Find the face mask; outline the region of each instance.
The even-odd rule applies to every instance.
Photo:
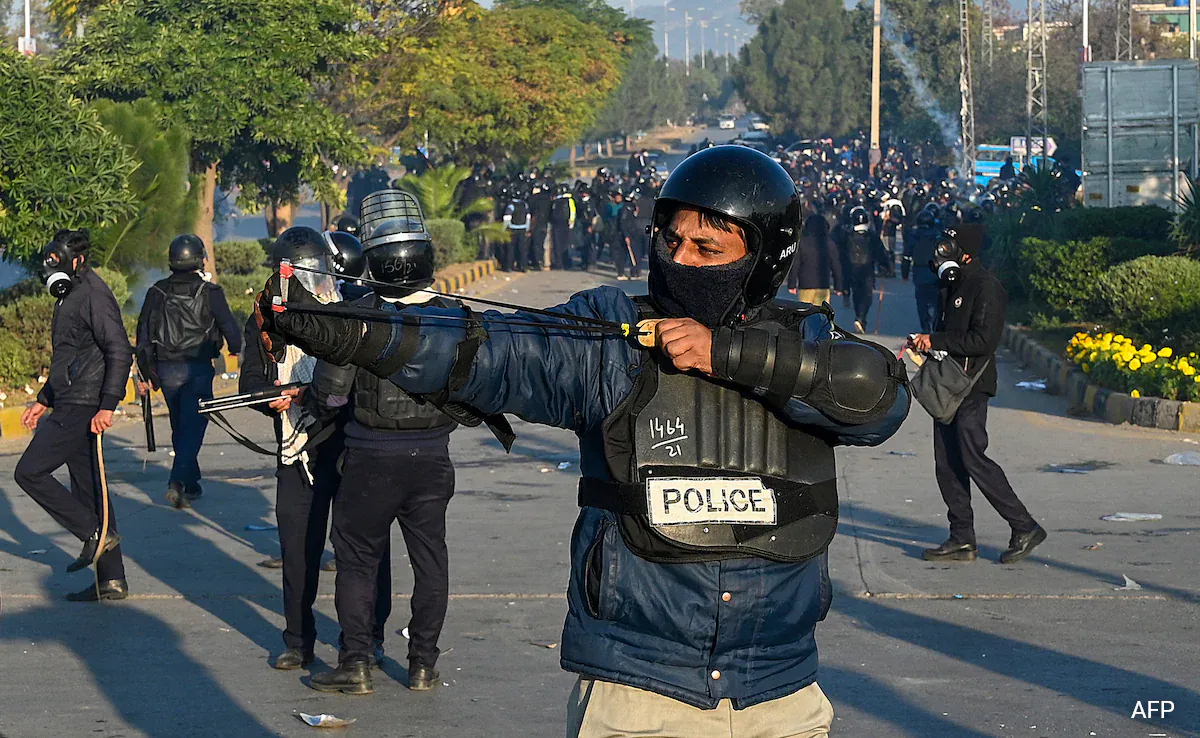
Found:
[[[960,278],[963,267],[962,263],[963,251],[951,237],[941,239],[936,246],[934,256],[929,265],[931,269],[943,283],[954,283]]]
[[[678,318],[689,317],[712,329],[722,326],[730,316],[731,309],[740,304],[746,280],[754,264],[753,255],[748,255],[734,262],[718,266],[694,267],[677,264],[672,259],[670,253],[660,239],[656,239],[649,267],[649,292],[657,307],[668,317]]]
[[[41,276],[50,294],[57,299],[61,300],[67,296],[73,287],[73,278],[76,272],[73,263],[75,256],[59,243],[52,242],[44,248]]]

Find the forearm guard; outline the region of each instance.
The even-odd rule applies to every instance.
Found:
[[[908,380],[903,364],[881,347],[854,338],[807,340],[799,332],[785,330],[775,334],[759,328],[723,329],[714,332],[712,351],[712,367],[716,375],[763,396],[770,402],[782,408],[792,397],[801,400],[836,422],[851,425],[868,423],[883,416],[895,401],[899,386]]]

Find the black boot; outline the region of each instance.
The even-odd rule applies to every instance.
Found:
[[[362,695],[374,693],[370,667],[366,659],[359,659],[354,661],[341,663],[335,670],[313,676],[310,681],[310,687],[318,691],[329,692],[341,692],[347,694]]]
[[[67,594],[65,600],[75,602],[94,602],[100,600],[122,600],[128,596],[128,585],[125,579],[101,581],[99,587],[99,594],[94,584],[78,592]]]
[[[84,543],[79,557],[65,569],[69,574],[91,566],[99,556],[115,548],[120,544],[121,536],[115,532],[109,532],[106,538],[103,552],[98,550],[100,531],[96,530]]]
[[[439,673],[432,667],[423,665],[418,661],[410,659],[409,664],[409,688],[413,691],[428,691],[433,689],[438,685]]]
[[[1035,547],[1045,541],[1048,533],[1038,524],[1033,530],[1023,534],[1013,533],[1009,543],[1009,549],[1002,553],[999,560],[1002,564],[1014,563],[1022,560],[1028,556]]]
[[[170,482],[168,486],[168,490],[165,495],[166,500],[176,509],[182,509],[190,506],[190,502],[182,484],[178,482]]]
[[[977,557],[977,546],[973,543],[966,543],[950,538],[938,547],[931,549],[925,549],[922,554],[922,558],[927,561],[974,561]]]
[[[273,668],[280,670],[294,670],[311,664],[314,660],[314,655],[312,649],[301,649],[291,648],[286,650],[276,657],[275,661],[271,664]]]

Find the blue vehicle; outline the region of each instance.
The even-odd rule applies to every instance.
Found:
[[[1010,145],[996,144],[982,144],[977,146],[975,177],[976,184],[986,187],[995,179],[999,177],[1000,171],[1008,157],[1012,157],[1015,170],[1019,174],[1026,163],[1025,156],[1014,154]],[[1053,156],[1048,158],[1040,155],[1033,157],[1034,166],[1039,168],[1043,166],[1055,167],[1057,163]]]

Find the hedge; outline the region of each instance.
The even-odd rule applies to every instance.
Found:
[[[462,221],[454,219],[431,219],[426,222],[426,227],[431,237],[436,253],[435,262],[436,268],[440,269],[453,264],[474,261],[478,252],[475,244],[468,244],[466,237],[466,227]]]
[[[1100,278],[1100,291],[1105,313],[1118,330],[1138,336],[1155,344],[1173,346],[1178,350],[1200,345],[1200,262],[1184,257],[1161,257],[1147,256],[1113,267]]]
[[[248,274],[225,273],[220,276],[219,283],[223,289],[232,312],[240,325],[244,325],[253,309],[253,303],[257,295],[263,288],[272,273],[270,269],[260,265]]]
[[[220,281],[225,281],[227,274],[247,275],[262,267],[267,257],[267,251],[260,241],[247,240],[223,241],[214,244],[214,258]]]
[[[1174,216],[1173,212],[1158,206],[1130,206],[1109,208],[1073,208],[1065,210],[1056,216],[1054,226],[1059,240],[1085,240],[1098,237],[1127,238],[1167,245],[1171,248],[1171,232]]]

